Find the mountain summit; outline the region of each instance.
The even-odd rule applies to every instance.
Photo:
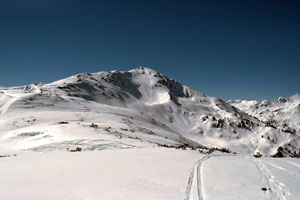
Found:
[[[262,155],[278,157],[285,156],[299,157],[300,153],[300,139],[297,131],[286,131],[282,128],[272,125],[258,116],[246,111],[236,102],[225,102],[219,98],[209,97],[165,76],[160,73],[145,67],[141,67],[128,71],[118,71],[78,74],[62,80],[47,84],[34,84],[20,87],[0,88],[0,109],[1,113],[0,142],[7,147],[34,150],[57,150],[62,149],[78,140],[97,138],[101,135],[113,135],[124,139],[123,145],[128,146],[126,140],[137,140],[145,143],[168,147],[197,149],[201,152],[207,153],[217,150],[232,153]],[[86,148],[92,150],[103,148],[102,144],[94,143],[84,142]],[[18,140],[18,145],[14,145],[14,140]],[[299,98],[292,103],[299,102]]]

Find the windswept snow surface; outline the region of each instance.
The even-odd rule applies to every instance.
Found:
[[[71,200],[92,199],[114,200],[119,199],[128,200],[141,199],[158,200],[162,199],[177,200],[222,200],[226,199],[237,200],[266,200],[270,199],[277,200],[298,200],[300,196],[299,188],[300,178],[300,159],[284,158],[279,159],[269,158],[260,158],[219,155],[204,156],[195,151],[187,150],[179,150],[153,147],[151,148],[138,148],[69,153],[67,152],[21,153],[14,157],[0,158],[0,175],[1,179],[0,186],[0,199],[13,200],[27,199],[34,200],[44,199],[48,200],[73,199]]]
[[[112,150],[75,153],[62,152],[44,153],[40,154],[34,153],[25,153],[12,158],[2,159],[0,161],[1,168],[0,173],[1,180],[0,185],[0,199],[11,200],[29,199],[32,200],[61,200],[70,199],[74,200],[91,199],[115,200],[117,199],[132,200],[149,199],[147,200],[161,199],[180,200],[184,199],[184,190],[190,167],[200,154],[190,151],[173,150],[162,148],[144,148],[140,149]]]
[[[117,71],[80,74],[48,84],[34,84],[26,86],[7,88],[0,88],[0,199],[10,200],[31,199],[144,199],[204,199],[300,199],[297,188],[299,184],[300,164],[298,160],[288,157],[300,157],[300,137],[293,132],[268,125],[262,120],[244,112],[220,99],[210,97],[189,88],[151,69],[142,67],[126,72]],[[79,148],[82,152],[70,152]],[[270,156],[287,158],[270,158]],[[280,116],[288,118],[287,114]]]
[[[204,180],[203,187],[204,199],[209,200],[220,200],[229,199],[234,200],[245,199],[249,200],[266,199],[282,200],[295,199],[299,199],[300,195],[299,188],[300,178],[299,180],[300,169],[298,165],[300,161],[299,159],[285,158],[278,159],[270,158],[261,158],[259,159],[251,157],[235,157],[223,156],[221,157],[213,157],[205,162],[202,171],[202,179]]]

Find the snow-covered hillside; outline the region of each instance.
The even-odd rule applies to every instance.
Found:
[[[280,114],[274,118],[276,125],[267,123],[265,119],[255,115],[251,102],[234,101],[227,103],[218,98],[210,97],[189,88],[151,69],[142,67],[126,72],[117,71],[80,74],[48,84],[34,84],[20,87],[0,88],[0,199],[11,200],[28,199],[32,200],[45,199],[102,199],[107,200],[126,199],[183,199],[187,200],[262,199],[296,200],[300,198],[298,187],[300,183],[300,159],[290,157],[300,157],[300,141],[298,132],[286,130],[287,126],[291,128],[299,127],[299,99],[297,95],[286,100],[286,102],[270,103],[266,106],[274,113],[279,112],[272,110],[281,105]],[[284,121],[286,126],[278,127]],[[268,113],[266,108],[263,113]]]
[[[272,101],[261,101],[263,102],[240,100],[228,101],[228,103],[253,116],[257,118],[268,126],[275,127],[280,130],[286,132],[294,134],[300,135],[300,94],[296,94],[288,98],[280,97],[276,100]]]
[[[99,133],[109,135],[114,135],[118,137],[135,139],[157,145],[181,148],[189,147],[204,152],[210,152],[216,150],[241,154],[260,154],[270,156],[289,156],[296,157],[300,154],[299,150],[300,142],[299,136],[289,132],[280,131],[270,126],[266,127],[264,123],[227,103],[219,99],[207,96],[189,88],[151,69],[141,67],[127,72],[118,71],[80,74],[48,84],[31,85],[22,87],[6,88],[0,90],[0,109],[1,113],[0,142],[5,146],[18,149],[40,149],[47,150],[64,149],[67,145],[61,141],[76,136],[77,139],[85,139],[89,133],[92,138]]]

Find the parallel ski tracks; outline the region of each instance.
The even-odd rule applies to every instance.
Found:
[[[198,160],[195,164],[189,176],[187,186],[186,184],[185,200],[203,200],[203,196],[202,185],[203,181],[202,180],[202,176],[201,171],[202,165],[205,161],[211,157],[207,155]]]

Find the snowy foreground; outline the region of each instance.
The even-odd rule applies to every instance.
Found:
[[[272,158],[264,158],[258,159],[250,157],[215,155],[205,156],[190,150],[178,150],[159,147],[139,148],[69,153],[71,152],[21,153],[14,157],[0,158],[0,164],[1,168],[0,173],[1,180],[0,185],[0,199],[11,200],[38,200],[43,199],[48,200],[73,199],[71,200],[106,199],[112,200],[121,199],[127,200],[154,199],[170,199],[174,200],[193,199],[217,200],[234,199],[238,200],[243,199],[292,199],[297,200],[300,196],[299,186],[300,182],[300,160],[289,158],[276,159]]]
[[[91,74],[80,74],[52,83],[6,88],[0,88],[0,200],[151,200],[167,199],[172,200],[265,200],[300,200],[300,95],[274,102],[266,103],[239,101],[226,102],[195,91],[150,69],[141,67],[127,72],[102,72]]]

